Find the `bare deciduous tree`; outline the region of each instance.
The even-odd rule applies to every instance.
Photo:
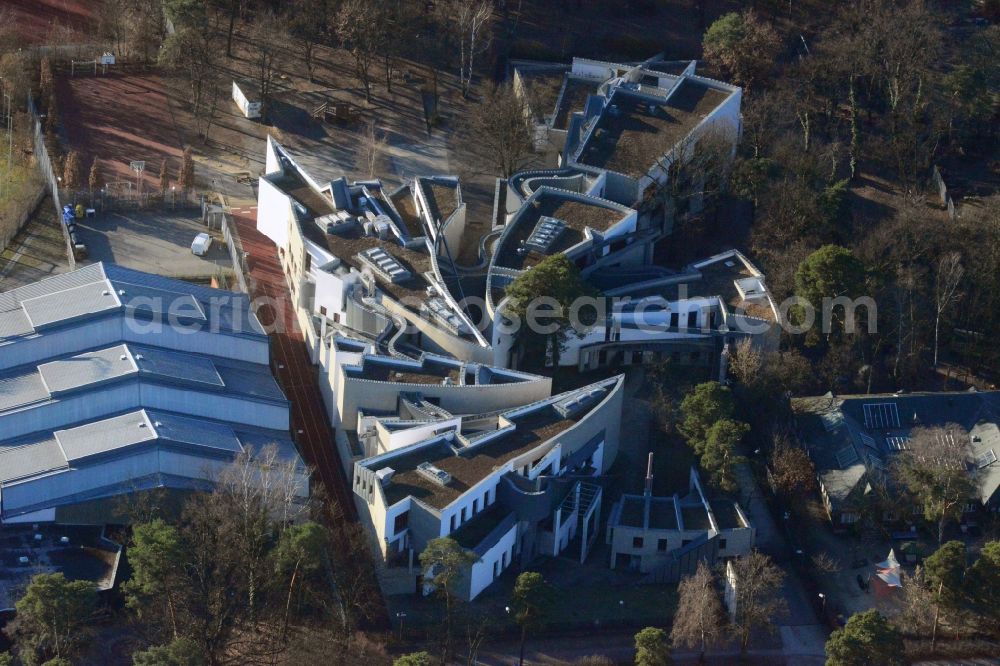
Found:
[[[68,155],[65,161],[63,177],[63,186],[71,190],[79,189],[83,183],[83,168],[81,158],[78,152],[73,149]]]
[[[961,254],[957,252],[952,252],[943,256],[938,263],[938,268],[935,280],[935,318],[934,341],[934,366],[938,366],[939,338],[939,333],[941,318],[946,311],[959,297],[958,287],[964,274],[964,268],[961,263]]]
[[[752,386],[756,382],[763,363],[763,356],[759,348],[755,347],[752,340],[748,337],[737,341],[728,360],[729,369],[739,382],[745,386]]]
[[[380,46],[383,42],[382,13],[378,4],[365,0],[346,0],[337,14],[335,30],[338,37],[353,58],[356,77],[364,88],[367,102],[371,103],[371,94],[372,78],[370,68],[377,58]]]
[[[289,33],[299,41],[307,71],[309,81],[314,81],[315,57],[316,49],[326,36],[328,17],[328,0],[294,0],[292,5],[289,28]]]
[[[101,189],[102,185],[100,174],[99,160],[95,157],[92,162],[88,179],[88,186],[92,195],[94,190]]]
[[[717,642],[722,633],[725,623],[725,617],[714,575],[705,562],[699,562],[696,572],[681,579],[678,588],[678,605],[670,635],[673,644],[690,648],[698,647],[700,660],[704,658],[706,650]]]
[[[167,160],[163,160],[161,163],[159,177],[159,187],[161,194],[165,194],[170,186],[170,180]]]
[[[220,87],[218,53],[214,34],[200,27],[191,27],[182,24],[175,33],[168,36],[161,49],[158,57],[161,64],[181,72],[188,84],[190,91],[190,110],[195,121],[196,132],[206,141],[217,111]]]
[[[266,11],[259,14],[251,29],[250,39],[253,44],[253,55],[252,62],[261,102],[261,118],[266,121],[269,117],[271,101],[276,73],[276,67],[281,49],[287,42],[287,31],[285,21],[278,15],[272,12]]]
[[[194,187],[194,163],[191,148],[189,147],[184,150],[182,157],[182,162],[178,180],[178,185],[183,192],[187,192]]]
[[[358,171],[365,177],[372,179],[378,174],[380,163],[386,150],[387,138],[384,132],[377,130],[373,118],[366,126],[360,138],[358,150]]]
[[[491,23],[493,16],[493,4],[488,0],[452,0],[448,5],[458,36],[460,60],[460,83],[463,96],[467,97],[471,88],[474,67],[477,56],[487,51],[492,41]]]
[[[736,615],[734,624],[740,640],[741,652],[745,653],[753,630],[759,628],[774,629],[776,616],[786,608],[784,599],[779,595],[784,578],[784,572],[766,555],[755,550],[749,554],[734,561],[733,566],[736,578],[735,593]]]
[[[815,468],[806,451],[786,440],[780,440],[772,452],[770,462],[771,468],[771,478],[776,491],[785,498],[797,505],[802,504],[799,500],[803,500],[816,489],[816,481]]]
[[[523,101],[510,84],[494,87],[485,95],[482,101],[471,110],[468,120],[468,133],[476,151],[484,162],[493,167],[493,173],[508,178],[526,165],[532,155],[533,147],[527,113]]]
[[[949,521],[960,518],[965,504],[972,496],[976,486],[967,469],[971,453],[971,447],[968,435],[960,425],[949,424],[942,427],[916,428],[912,432],[906,450],[900,452],[893,464],[893,472],[898,482],[913,495],[923,508],[924,518],[936,524],[939,543],[943,542],[945,528]]]

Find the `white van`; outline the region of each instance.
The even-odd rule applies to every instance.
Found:
[[[197,256],[205,256],[211,248],[213,240],[211,236],[207,233],[201,233],[197,235],[192,243],[191,248],[192,253]]]

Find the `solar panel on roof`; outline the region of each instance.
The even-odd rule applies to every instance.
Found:
[[[998,460],[995,450],[991,449],[976,458],[977,468],[980,469],[987,467]]]
[[[938,443],[952,447],[956,446],[954,434],[949,431],[944,433],[938,432],[936,436]]]
[[[854,447],[849,445],[850,446],[845,447],[837,452],[836,457],[838,464],[842,469],[847,467],[858,461],[859,459],[858,455]]]
[[[910,438],[909,436],[889,436],[885,438],[887,447],[891,451],[899,451],[908,450]]]
[[[869,429],[875,429],[900,428],[899,414],[895,403],[869,403],[863,405],[865,423],[865,427]]]

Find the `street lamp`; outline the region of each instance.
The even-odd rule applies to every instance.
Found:
[[[818,592],[818,596],[822,601],[822,612],[825,616],[826,595],[824,593],[820,592],[819,594]]]
[[[396,612],[396,616],[399,621],[399,640],[402,641],[403,626],[404,620],[406,616],[406,612]]]

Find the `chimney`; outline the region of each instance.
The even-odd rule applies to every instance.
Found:
[[[653,476],[652,472],[653,468],[653,451],[648,454],[647,472],[646,479],[644,496],[651,497]]]

